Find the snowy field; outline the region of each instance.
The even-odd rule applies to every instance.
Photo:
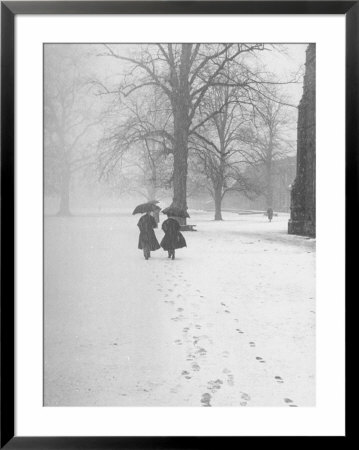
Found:
[[[138,236],[137,222],[139,217],[126,214],[76,216],[69,218],[45,217],[45,366],[44,405],[68,406],[315,406],[315,240],[286,234],[288,215],[275,216],[271,224],[263,215],[241,216],[225,212],[223,222],[214,222],[212,213],[191,212],[189,223],[196,224],[198,231],[184,233],[188,247],[177,251],[177,260],[168,260],[161,248],[147,262],[137,248]],[[158,239],[162,239],[163,231],[156,230]]]

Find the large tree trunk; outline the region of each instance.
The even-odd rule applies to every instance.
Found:
[[[188,167],[187,158],[188,154],[187,143],[182,139],[177,143],[178,147],[174,153],[174,159],[173,186],[173,200],[172,205],[186,211],[187,209],[187,177]]]
[[[273,135],[272,130],[270,130],[269,141],[267,152],[266,163],[265,168],[266,166],[266,193],[267,209],[270,208],[274,209],[273,208],[273,179],[272,175],[273,168],[272,164],[273,156]]]
[[[272,168],[272,164],[270,163],[271,164],[267,164],[266,169],[267,172],[266,177],[266,197],[267,209],[270,208],[274,209],[273,208],[273,185]]]
[[[60,207],[58,213],[59,216],[69,216],[71,215],[70,210],[70,187],[71,173],[67,164],[65,164],[61,175],[61,180],[60,203]]]
[[[189,75],[191,51],[191,44],[183,44],[182,49],[178,91],[172,101],[172,106],[174,117],[174,145],[173,154],[174,158],[173,187],[173,199],[172,206],[177,207],[187,212],[187,184],[188,162],[188,139],[190,123],[189,115],[190,99]],[[180,224],[186,224],[186,219],[181,219]]]
[[[187,160],[188,156],[188,136],[186,132],[182,129],[177,134],[177,138],[175,138],[175,144],[173,172],[173,197],[172,206],[179,208],[184,211],[187,211],[187,182],[188,164]],[[186,224],[186,219],[182,218],[179,221],[181,225]]]
[[[215,192],[214,200],[215,204],[215,216],[214,220],[219,221],[223,221],[221,208],[222,202],[222,189],[217,189]]]

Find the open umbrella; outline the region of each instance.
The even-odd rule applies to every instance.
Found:
[[[139,205],[137,205],[132,214],[134,215],[137,214],[143,214],[148,212],[159,211],[161,210],[161,208],[155,204],[151,202],[147,202]]]
[[[168,216],[178,217],[185,218],[190,218],[188,212],[176,207],[171,206],[162,210],[162,213]]]

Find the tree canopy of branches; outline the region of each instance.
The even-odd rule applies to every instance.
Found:
[[[167,150],[168,146],[168,139],[166,129],[166,125],[168,121],[168,107],[163,101],[163,97],[154,86],[146,95],[136,98],[127,99],[120,106],[115,104],[111,114],[114,118],[113,124],[107,127],[104,138],[100,141],[99,168],[101,179],[120,178],[127,178],[128,182],[124,185],[126,193],[135,192],[143,196],[148,200],[155,199],[159,190],[169,188],[172,181],[172,170],[170,158]],[[124,118],[119,124],[119,116]],[[159,129],[163,129],[163,133],[158,133]]]
[[[257,96],[253,113],[251,132],[247,134],[246,141],[248,144],[245,154],[247,160],[255,170],[261,179],[262,191],[266,199],[267,208],[273,208],[273,178],[275,167],[275,162],[286,157],[295,152],[292,129],[295,119],[292,117],[296,114],[296,110],[283,99],[276,88],[272,86],[271,91],[271,97]]]
[[[225,194],[230,191],[241,192],[248,196],[258,194],[258,187],[243,174],[244,170],[247,165],[247,161],[244,149],[247,145],[245,141],[248,137],[248,131],[250,127],[252,114],[248,106],[241,102],[241,94],[238,88],[225,85],[211,87],[200,108],[207,116],[211,117],[194,135],[191,139],[195,154],[199,162],[198,167],[199,171],[204,174],[207,181],[207,188],[214,201],[215,207],[215,220],[222,220],[221,204]],[[213,115],[213,111],[222,111]]]
[[[99,55],[110,57],[127,63],[129,68],[123,81],[115,87],[109,87],[99,83],[102,93],[115,94],[124,97],[129,97],[141,90],[151,87],[159,88],[167,99],[170,110],[171,130],[167,132],[163,127],[151,130],[152,137],[156,135],[165,139],[166,151],[173,154],[173,200],[172,205],[187,210],[187,184],[189,139],[209,120],[222,111],[212,111],[207,115],[198,113],[209,89],[216,86],[224,86],[240,88],[249,95],[253,92],[257,92],[263,81],[262,75],[251,70],[246,63],[246,58],[252,56],[265,49],[264,44],[152,44],[139,46],[134,54],[127,54],[121,51],[121,47],[114,45],[106,45]],[[236,68],[228,78],[228,70],[229,66]]]

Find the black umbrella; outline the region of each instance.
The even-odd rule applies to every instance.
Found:
[[[190,218],[190,217],[187,211],[184,211],[184,210],[177,207],[170,206],[162,210],[162,213],[168,216],[178,217],[185,218]]]
[[[137,214],[141,214],[149,212],[158,211],[162,210],[161,209],[160,207],[155,204],[151,202],[147,202],[139,205],[137,205],[132,214],[134,215]]]

